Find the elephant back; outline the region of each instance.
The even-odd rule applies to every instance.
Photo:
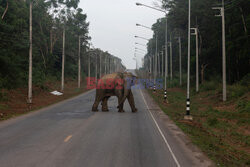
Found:
[[[98,85],[101,84],[106,84],[107,80],[114,80],[114,81],[118,79],[123,79],[123,73],[114,73],[110,74],[104,75],[98,83]]]

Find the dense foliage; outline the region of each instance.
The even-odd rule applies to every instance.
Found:
[[[81,49],[82,69],[82,76],[86,76],[88,68],[87,66],[89,42],[90,38],[88,32],[89,23],[86,21],[87,15],[83,13],[82,9],[78,7],[79,0],[32,0],[33,4],[33,69],[33,84],[42,84],[47,80],[52,78],[60,79],[62,63],[63,29],[65,28],[66,33],[65,38],[65,76],[67,77],[76,78],[78,70],[78,48],[79,36],[81,36],[81,41],[82,45]],[[0,0],[0,83],[0,88],[13,88],[26,86],[28,81],[29,45],[29,10],[30,0]],[[99,50],[98,53],[105,53],[106,56],[110,58],[115,57],[107,53]],[[95,69],[96,64],[92,61],[96,59],[91,59],[91,68]]]
[[[213,10],[212,7],[217,7],[221,6],[221,1],[215,0],[191,0],[191,27],[199,29],[199,54],[200,58],[199,67],[200,73],[204,71],[204,79],[221,78],[222,68],[222,26],[221,17],[214,17],[219,11]],[[227,68],[227,78],[230,83],[233,83],[240,80],[250,72],[250,45],[249,41],[250,21],[250,0],[225,0],[226,35],[226,46]],[[177,75],[179,70],[178,45],[176,37],[181,36],[182,40],[182,53],[183,66],[186,71],[187,59],[188,13],[188,0],[161,0],[159,6],[168,11],[167,17],[168,19],[168,39],[172,36],[173,48],[173,70],[175,75]],[[161,49],[165,42],[165,25],[166,18],[161,18],[153,25],[152,29],[159,34],[158,48]],[[191,75],[195,76],[195,37],[191,35]],[[152,38],[148,45],[149,54],[145,57],[152,56],[155,51],[155,40]]]

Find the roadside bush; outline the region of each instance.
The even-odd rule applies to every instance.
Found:
[[[7,101],[8,99],[6,92],[2,90],[0,93],[0,101]]]
[[[244,77],[243,78],[239,83],[239,84],[248,88],[249,91],[250,89],[250,73],[248,74]]]
[[[207,120],[207,124],[212,127],[215,127],[218,123],[218,119],[216,118],[208,118]]]
[[[237,107],[238,111],[241,113],[250,112],[250,102],[246,100],[242,100],[238,102]]]
[[[200,87],[200,90],[203,91],[207,91],[219,89],[218,88],[221,84],[217,82],[219,81],[211,80],[211,81],[207,81],[203,83]]]
[[[243,86],[239,84],[234,84],[236,85],[229,86],[228,89],[228,93],[230,98],[237,98],[243,96],[247,91],[248,93],[248,91],[247,87]]]

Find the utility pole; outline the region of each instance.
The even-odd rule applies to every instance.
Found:
[[[101,66],[102,58],[102,53],[100,53],[100,65],[99,63],[100,67],[99,66],[100,70],[100,80],[102,76],[102,64]]]
[[[82,87],[81,86],[81,57],[80,59],[81,52],[80,54],[81,50],[81,36],[79,36],[79,44],[78,59],[78,88]]]
[[[155,63],[154,74],[154,92],[156,92],[156,85],[157,71],[157,61],[158,47],[158,34],[157,33],[155,34],[156,40],[156,45],[155,56],[155,60],[154,65]]]
[[[90,83],[90,78],[91,72],[90,69],[91,71],[90,66],[90,62],[91,56],[89,52],[88,61],[88,86]]]
[[[190,41],[191,35],[191,28],[190,30],[191,26],[191,0],[189,0],[188,18],[188,54],[187,71],[187,99],[186,106],[187,104],[186,109],[186,114],[184,118],[184,119],[188,120],[192,120],[193,119],[191,115],[190,114],[190,45],[191,39]]]
[[[61,85],[61,90],[63,93],[64,89],[64,73],[65,59],[65,28],[64,26],[63,33],[63,44],[62,59],[62,70]]]
[[[112,71],[112,58],[109,58],[109,72],[111,75]]]
[[[180,72],[179,76],[180,74],[180,86],[182,86],[182,49],[181,38],[179,35],[178,39],[179,43],[179,74]]]
[[[191,30],[194,30],[194,33],[191,34],[196,36],[196,92],[199,92],[199,48],[198,44],[199,46],[198,41],[198,28],[191,28]]]
[[[164,100],[166,104],[167,102],[167,86],[168,70],[168,24],[167,13],[166,16],[166,25],[165,40],[165,78],[164,76],[165,81],[165,85],[164,96]]]
[[[107,73],[107,67],[106,69],[107,65],[107,57],[105,53],[104,57],[105,55],[105,61],[104,59],[105,65],[104,69],[105,67],[104,71],[105,69],[105,76]]]
[[[172,52],[172,37],[170,34],[170,43],[169,41],[170,47],[170,76],[172,82],[173,74],[173,59],[172,55],[173,57]]]
[[[164,47],[161,53],[162,58],[161,56],[162,59],[161,64],[161,73],[163,78],[164,76]]]
[[[28,88],[28,101],[27,101],[30,105],[32,102],[32,15],[33,3],[34,2],[30,1],[30,40],[29,38],[30,42],[29,55],[29,73]]]
[[[160,52],[158,52],[158,76],[160,77],[161,70],[160,69]]]
[[[226,81],[226,54],[225,37],[225,15],[224,0],[222,0],[222,7],[216,7],[211,9],[220,10],[220,14],[215,16],[220,17],[222,17],[222,48],[223,46],[222,53],[222,69],[223,75],[222,73],[223,85],[223,99],[224,103],[227,99],[227,95],[226,92],[227,94]]]
[[[96,56],[96,63],[95,68],[96,66],[95,73],[95,79],[97,84],[98,76],[98,60],[97,53],[95,54]]]
[[[150,65],[150,82],[151,84],[152,76],[152,70],[153,72],[152,67],[152,57],[149,57]],[[150,87],[151,87],[151,86],[150,85]]]

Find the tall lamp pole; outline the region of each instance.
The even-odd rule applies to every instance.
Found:
[[[222,7],[215,7],[211,9],[220,10],[220,14],[215,16],[220,17],[222,17],[222,48],[223,46],[222,53],[222,69],[223,75],[222,73],[223,85],[223,101],[226,101],[227,100],[227,96],[226,92],[227,94],[226,81],[226,54],[225,37],[225,9],[224,0],[222,0]]]
[[[28,88],[28,99],[27,101],[30,105],[32,102],[32,13],[33,3],[34,2],[30,1],[30,40],[29,38],[30,42],[29,55],[29,73]]]
[[[179,35],[178,39],[179,47],[179,74],[180,76],[179,75],[180,79],[180,86],[182,86],[182,47],[181,38]]]
[[[200,91],[199,90],[199,48],[198,44],[199,46],[198,41],[198,28],[191,28],[191,30],[194,30],[194,33],[191,34],[196,36],[196,92]]]
[[[166,30],[165,39],[166,37],[165,42],[165,58],[166,56],[165,61],[166,61],[165,64],[165,86],[164,97],[164,101],[167,102],[167,85],[168,69],[168,27],[167,12],[168,11],[157,8],[153,7],[140,3],[136,3],[137,6],[142,6],[155,10],[162,12],[165,14],[166,14]]]
[[[170,33],[170,40],[169,44],[170,50],[170,78],[172,82],[173,76],[173,58],[172,45],[172,38]]]
[[[189,0],[188,17],[188,55],[187,72],[187,93],[186,110],[186,114],[184,118],[184,119],[188,120],[192,120],[193,119],[191,115],[190,114],[190,45],[191,39],[190,41],[191,35],[191,30],[190,32],[191,28],[191,0]]]
[[[82,87],[81,86],[81,38],[83,38],[83,36],[79,36],[79,44],[78,59],[78,88]]]

